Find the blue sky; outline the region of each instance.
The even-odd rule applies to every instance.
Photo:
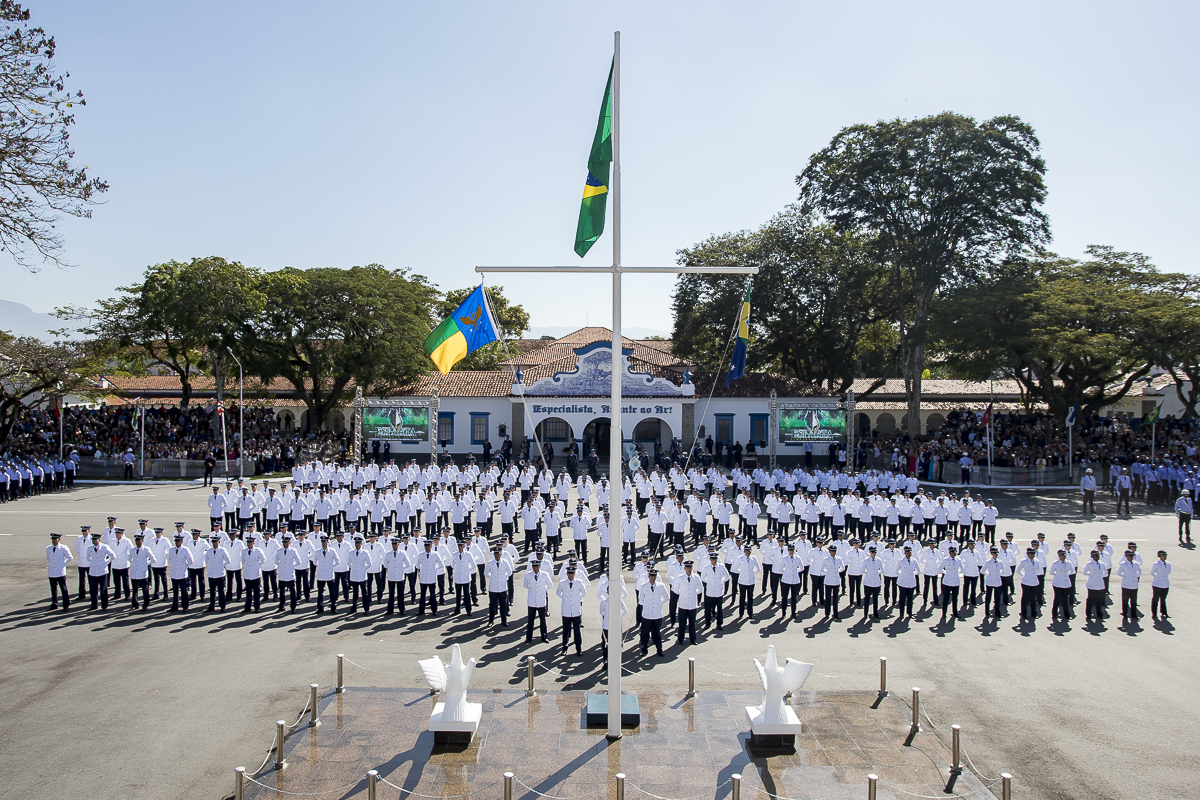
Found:
[[[381,264],[412,267],[447,289],[473,284],[476,264],[574,264],[573,231],[614,30],[623,37],[623,261],[632,265],[673,263],[675,251],[719,232],[756,227],[796,197],[795,175],[844,125],[951,110],[980,118],[1016,113],[1036,128],[1048,163],[1049,213],[1058,252],[1078,256],[1089,242],[1148,253],[1163,269],[1195,271],[1191,229],[1198,212],[1196,5],[1181,3],[686,2],[530,3],[81,2],[34,0],[34,20],[58,38],[58,63],[88,98],[72,137],[80,161],[113,185],[92,219],[63,222],[69,271],[50,267],[33,276],[4,263],[5,298],[41,311],[110,295],[151,263],[214,254],[264,268]],[[531,313],[535,327],[609,323],[606,277],[496,277]],[[671,277],[627,279],[625,325],[669,330]],[[612,257],[608,233],[582,263],[604,264]]]

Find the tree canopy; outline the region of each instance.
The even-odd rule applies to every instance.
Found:
[[[774,372],[814,383],[833,393],[844,393],[863,372],[864,362],[881,357],[873,349],[879,326],[887,327],[891,302],[884,275],[866,241],[857,233],[839,231],[829,224],[820,223],[797,206],[791,206],[754,232],[725,233],[678,252],[680,264],[758,266],[761,272],[754,278],[749,326],[753,345],[747,351],[748,369]],[[692,360],[704,371],[723,371],[728,365],[730,339],[747,285],[745,278],[716,274],[684,274],[678,278],[673,301],[675,320],[673,339],[675,354]]]
[[[1043,180],[1045,166],[1033,128],[1014,116],[1001,116],[982,122],[950,112],[909,121],[899,119],[843,128],[826,148],[812,156],[807,167],[796,179],[803,208],[821,214],[840,231],[868,237],[880,258],[892,271],[893,292],[905,302],[896,317],[902,368],[908,390],[909,430],[918,430],[922,372],[925,368],[926,324],[935,296],[954,282],[984,273],[1004,258],[1049,240],[1049,221],[1040,208],[1047,194]]]
[[[100,301],[96,309],[64,308],[56,312],[60,318],[83,319],[82,333],[92,336],[98,352],[109,358],[167,368],[181,380],[183,406],[190,404],[193,377],[200,371],[216,367],[218,374],[228,346],[238,351],[242,333],[265,306],[260,272],[213,255],[184,262],[171,261],[147,267],[142,282],[117,289],[123,294]]]
[[[1184,275],[1158,272],[1144,255],[1091,245],[1084,261],[1046,254],[1001,265],[985,280],[963,283],[935,304],[930,333],[946,364],[957,374],[980,381],[997,374],[1016,379],[1029,399],[1046,403],[1053,415],[1062,416],[1078,402],[1082,414],[1094,412],[1121,399],[1159,363],[1196,363],[1197,337],[1177,341],[1175,324],[1188,317],[1189,297],[1195,295],[1196,278]]]
[[[434,324],[432,312],[439,295],[423,277],[373,264],[346,269],[330,268],[297,269],[289,267],[260,276],[260,289],[269,300],[262,312],[250,321],[241,343],[246,368],[266,382],[281,377],[293,386],[295,398],[305,401],[314,428],[320,429],[328,412],[345,404],[347,387],[353,380],[367,394],[385,394],[429,369],[430,363],[422,343]]]
[[[103,363],[86,344],[62,342],[47,343],[32,337],[18,337],[0,330],[0,442],[6,441],[22,407],[36,404],[45,398],[70,394],[86,394],[93,388],[92,381],[101,372]]]
[[[106,191],[109,184],[88,174],[88,167],[76,166],[68,138],[76,107],[86,105],[82,93],[66,89],[67,73],[57,73],[53,64],[56,48],[55,40],[41,28],[30,26],[30,13],[13,0],[0,0],[0,125],[0,245],[20,266],[35,272],[44,261],[62,264],[62,238],[56,231],[56,222],[61,214],[90,218],[96,196]]]

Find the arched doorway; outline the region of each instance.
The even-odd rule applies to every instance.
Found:
[[[552,463],[563,457],[572,439],[572,430],[569,424],[564,419],[557,417],[550,417],[538,423],[535,429],[537,439],[543,449],[549,444],[553,451]]]
[[[538,439],[544,443],[548,441],[553,444],[556,452],[561,451],[572,437],[572,428],[564,419],[557,417],[550,417],[538,423],[535,430]]]
[[[857,437],[869,437],[871,432],[871,424],[869,416],[865,413],[861,412],[857,414]]]
[[[670,427],[665,421],[652,416],[641,421],[635,426],[632,437],[633,441],[646,447],[648,450],[652,448],[655,441],[661,442],[664,449],[669,450],[671,440],[673,435]]]
[[[876,421],[876,430],[881,434],[893,434],[896,430],[896,418],[891,414],[886,412],[879,415]]]
[[[926,422],[926,431],[931,434],[940,429],[945,422],[945,418],[939,413],[931,413]]]
[[[609,417],[595,419],[588,423],[584,430],[583,436],[584,444],[581,456],[586,459],[593,448],[603,464],[607,465],[609,457],[610,433],[611,429]]]

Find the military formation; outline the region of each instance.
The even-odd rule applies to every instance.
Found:
[[[1073,533],[1058,545],[1041,534],[1026,544],[998,531],[999,509],[981,496],[926,493],[914,478],[882,471],[857,474],[820,470],[660,469],[623,476],[621,484],[497,462],[486,464],[340,467],[316,462],[297,466],[288,482],[237,480],[211,490],[207,531],[179,521],[169,531],[142,518],[130,533],[112,516],[100,530],[84,525],[71,548],[55,532],[47,552],[52,608],[68,609],[73,598],[100,611],[119,601],[144,613],[156,604],[174,613],[306,613],[487,616],[487,625],[505,627],[524,608],[526,641],[549,642],[549,621],[557,610],[562,651],[583,655],[583,607],[597,602],[603,644],[609,621],[608,559],[616,558],[632,580],[632,604],[641,653],[662,655],[664,634],[683,646],[734,621],[778,615],[783,624],[801,617],[805,601],[826,624],[861,616],[864,623],[937,612],[946,622],[981,604],[984,619],[1005,617],[1018,604],[1020,620],[1030,623],[1048,612],[1054,621],[1073,619],[1082,604],[1087,622],[1106,619],[1117,587],[1124,621],[1142,617],[1138,594],[1145,570],[1152,587],[1151,614],[1166,619],[1171,566],[1162,550],[1146,570],[1134,541],[1119,551],[1103,535],[1094,543],[1077,542]],[[630,591],[622,580],[619,614],[627,614]],[[72,566],[78,574],[73,592],[67,577]]]
[[[70,458],[65,459],[49,458],[30,458],[5,461],[0,459],[0,503],[66,490],[74,486],[76,471],[76,462]]]

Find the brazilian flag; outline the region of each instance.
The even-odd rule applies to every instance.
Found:
[[[588,161],[588,173],[584,188],[574,250],[580,257],[584,256],[603,233],[612,158],[612,66],[604,94],[595,136]]]

